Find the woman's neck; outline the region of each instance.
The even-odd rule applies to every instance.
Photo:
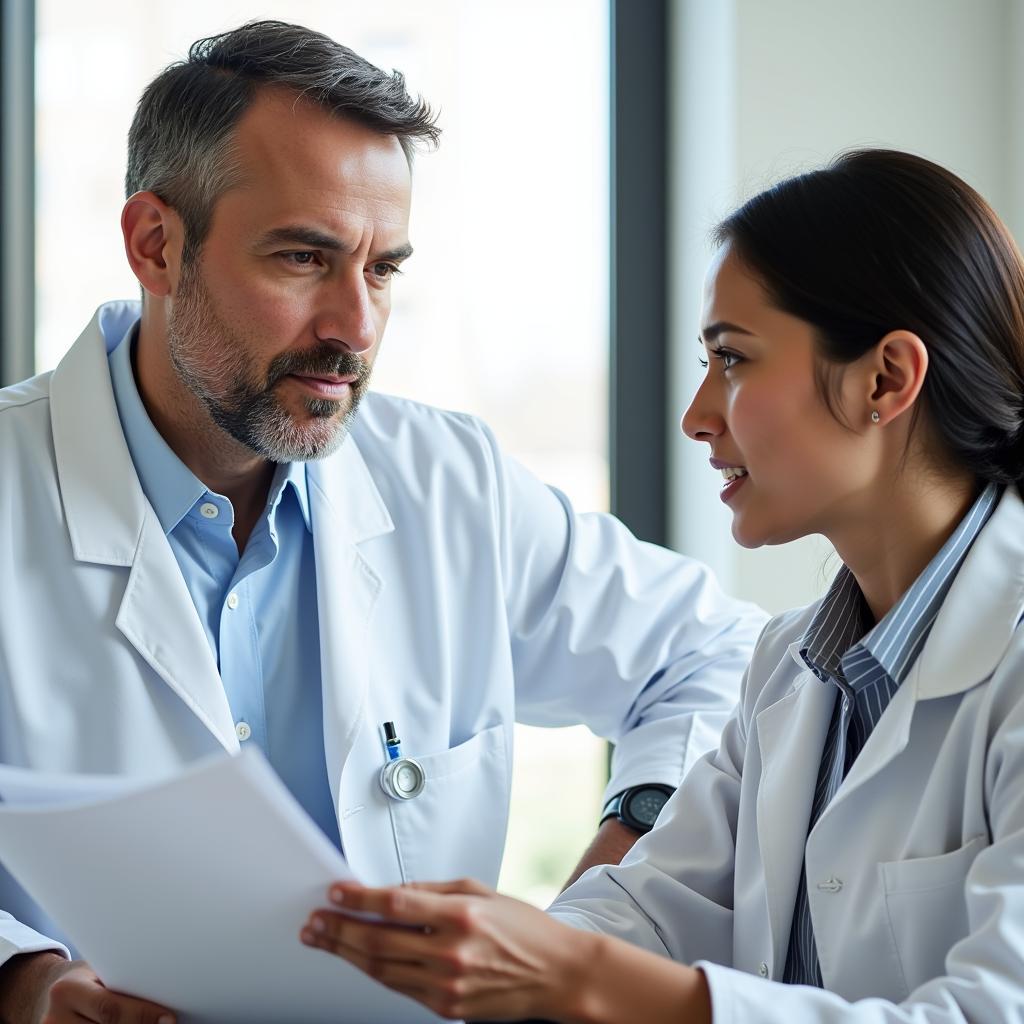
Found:
[[[883,489],[868,503],[870,511],[837,526],[826,534],[842,560],[854,574],[875,621],[880,621],[911,586],[955,530],[978,496],[979,486],[973,475],[966,472],[957,477],[902,473],[890,487]]]

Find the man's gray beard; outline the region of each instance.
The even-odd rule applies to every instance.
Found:
[[[333,454],[341,445],[369,380],[369,367],[357,354],[323,343],[311,351],[282,353],[270,362],[264,382],[252,380],[244,336],[228,327],[214,311],[197,263],[185,269],[167,328],[169,356],[182,384],[201,403],[215,423],[230,436],[260,456],[276,463],[321,459]],[[288,374],[295,373],[329,376],[358,375],[349,387],[350,407],[339,417],[341,402],[308,397],[303,404],[315,422],[300,428],[275,394],[275,385]]]

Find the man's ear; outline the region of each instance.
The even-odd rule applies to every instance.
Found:
[[[122,211],[121,225],[127,259],[133,272],[146,292],[159,297],[171,295],[176,289],[180,274],[180,263],[184,238],[182,222],[177,213],[153,192],[143,191],[129,197]]]
[[[876,423],[884,426],[912,407],[919,394],[925,379],[929,363],[927,348],[918,335],[906,330],[895,330],[884,336],[867,356],[868,381],[864,396],[864,407],[860,414],[860,421],[866,425]],[[871,416],[875,411],[878,415],[877,421]]]

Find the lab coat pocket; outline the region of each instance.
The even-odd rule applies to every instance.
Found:
[[[967,934],[968,926],[965,888],[966,876],[975,858],[989,843],[987,835],[978,835],[957,850],[936,856],[880,864],[886,909],[907,989],[912,990],[927,980],[944,974],[946,957],[951,947]]]
[[[428,755],[415,754],[425,773],[425,789],[416,797],[406,801],[390,801],[390,812],[404,881],[436,881],[469,876],[493,885],[498,875],[507,825],[510,779],[505,725],[487,728],[454,748]]]

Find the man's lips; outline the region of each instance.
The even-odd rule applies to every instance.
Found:
[[[308,389],[314,392],[318,397],[335,398],[343,396],[349,389],[350,385],[359,378],[355,375],[313,375],[293,373],[289,376]]]

